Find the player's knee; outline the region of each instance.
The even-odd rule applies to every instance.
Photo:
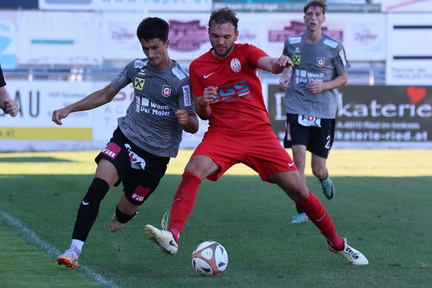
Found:
[[[89,188],[87,193],[84,198],[83,201],[89,203],[100,202],[105,196],[109,189],[109,185],[105,180],[98,178],[94,178]]]
[[[327,172],[328,174],[326,167],[313,167],[312,170],[313,175],[319,179],[323,179],[327,178]]]

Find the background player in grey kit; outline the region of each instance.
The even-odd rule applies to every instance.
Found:
[[[279,82],[281,89],[286,90],[285,99],[287,126],[284,144],[286,148],[292,148],[294,162],[305,181],[306,150],[310,151],[312,155],[311,164],[313,175],[319,179],[325,196],[330,200],[335,196],[335,188],[329,176],[326,161],[334,140],[335,121],[338,104],[338,93],[337,88],[345,84],[348,79],[347,71],[350,65],[346,58],[345,50],[341,42],[322,32],[322,25],[326,19],[325,14],[327,5],[325,0],[310,0],[304,7],[304,21],[307,29],[306,33],[290,37],[285,42],[283,54],[289,56],[293,61],[294,65],[283,72]],[[308,222],[308,217],[297,204],[297,214],[290,223],[299,223]]]
[[[94,178],[80,205],[73,231],[70,248],[57,258],[58,264],[71,268],[77,267],[82,248],[97,217],[101,201],[112,186],[117,186],[122,182],[124,189],[109,225],[110,231],[116,232],[136,215],[140,206],[154,191],[165,173],[170,157],[177,157],[183,131],[194,133],[198,131],[198,119],[195,113],[193,99],[188,75],[177,62],[173,61],[168,55],[169,39],[169,24],[161,18],[144,18],[137,28],[137,36],[147,58],[134,60],[125,66],[123,70],[109,85],[66,107],[53,112],[52,119],[58,126],[71,112],[89,110],[110,102],[120,90],[131,83],[134,87],[134,98],[128,108],[125,116],[118,119],[118,127],[107,145],[96,158],[97,166]]]

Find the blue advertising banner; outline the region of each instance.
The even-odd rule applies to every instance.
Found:
[[[39,5],[39,0],[4,0],[0,1],[0,9],[37,9],[39,8],[38,3]]]

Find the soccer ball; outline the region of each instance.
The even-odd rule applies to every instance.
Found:
[[[224,247],[220,244],[214,241],[207,241],[200,244],[193,250],[192,257],[192,265],[198,274],[202,276],[209,276],[218,275],[224,272],[227,267],[228,263],[228,256],[227,252]]]

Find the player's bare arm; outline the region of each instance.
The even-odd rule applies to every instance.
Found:
[[[310,92],[314,93],[318,93],[323,91],[326,90],[334,89],[344,85],[348,80],[348,73],[346,72],[342,74],[341,74],[334,79],[334,80],[326,82],[322,82],[314,80],[306,85],[306,87]]]
[[[198,115],[201,119],[206,120],[210,117],[212,111],[210,106],[209,104],[216,99],[218,87],[216,87],[211,86],[205,88],[202,96],[200,97],[195,97],[196,109],[196,111]]]
[[[259,68],[266,71],[271,72],[275,74],[279,74],[283,72],[285,68],[287,68],[293,66],[293,62],[292,61],[289,57],[285,55],[281,55],[281,56],[277,58],[267,57],[262,57],[262,58],[258,60],[258,68]]]
[[[182,110],[178,109],[175,113],[178,119],[178,122],[183,125],[184,132],[185,131],[193,134],[197,132],[199,127],[199,122],[197,116],[194,114],[188,114],[187,110]]]
[[[52,115],[52,121],[58,125],[62,125],[62,119],[66,118],[70,113],[80,111],[90,110],[103,105],[110,102],[116,95],[119,91],[114,88],[111,83],[109,85],[102,89],[94,92],[82,99],[76,102],[61,109],[55,110]]]

